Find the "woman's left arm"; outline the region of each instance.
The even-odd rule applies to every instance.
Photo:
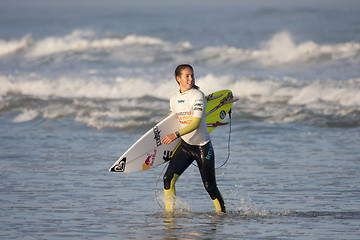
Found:
[[[177,132],[178,134],[175,133],[167,135],[167,136],[163,138],[162,143],[166,145],[170,144],[170,143],[176,139],[181,136],[189,133],[199,128],[201,122],[201,118],[197,117],[194,117],[190,123],[183,128]]]
[[[197,129],[198,128],[199,128],[202,118],[196,117],[194,117],[190,123],[180,130],[177,132],[181,135],[179,136],[182,136],[191,132]]]

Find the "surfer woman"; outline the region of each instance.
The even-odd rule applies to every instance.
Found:
[[[199,89],[195,84],[194,72],[192,66],[186,64],[177,66],[175,72],[175,78],[181,89],[174,95],[170,98],[170,108],[173,114],[176,114],[180,130],[168,135],[162,139],[162,144],[169,144],[177,138],[181,138],[181,143],[171,160],[164,176],[164,184],[165,210],[170,212],[174,210],[175,190],[175,183],[179,177],[190,165],[195,159],[198,165],[204,186],[214,203],[217,212],[225,212],[225,203],[216,183],[214,157],[214,153],[209,134],[207,130],[205,113],[206,105],[205,95]]]

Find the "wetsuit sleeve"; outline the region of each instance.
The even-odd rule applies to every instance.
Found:
[[[195,117],[194,117],[190,123],[180,130],[178,131],[180,135],[181,136],[182,136],[193,131],[199,127],[201,122],[201,118]]]

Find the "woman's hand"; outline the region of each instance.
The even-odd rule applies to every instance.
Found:
[[[164,137],[161,142],[166,145],[168,145],[176,139],[177,139],[177,137],[175,133],[171,134],[170,134]]]

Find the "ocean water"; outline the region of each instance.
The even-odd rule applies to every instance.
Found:
[[[0,239],[268,239],[360,239],[360,17],[360,2],[356,1],[251,1],[226,1],[222,4],[212,1],[172,3],[159,0],[149,3],[138,0],[133,2],[97,1],[56,2],[37,0],[32,2],[0,1],[0,177]],[[169,114],[169,98],[178,88],[173,76],[174,67],[182,63],[190,63],[195,69],[196,82],[204,93],[230,88],[239,99],[233,106],[231,125],[218,127],[212,134],[217,166],[217,180],[228,210],[227,214],[215,214],[212,202],[203,187],[197,168],[192,165],[177,181],[177,211],[173,214],[164,214],[162,198],[162,176],[165,165],[143,172],[128,174],[109,173],[108,168],[147,130]]]

